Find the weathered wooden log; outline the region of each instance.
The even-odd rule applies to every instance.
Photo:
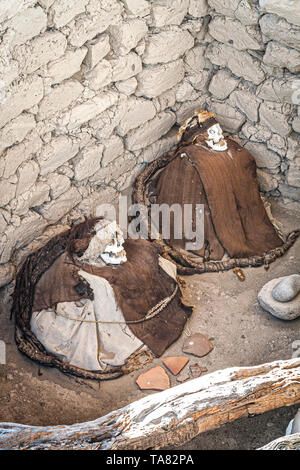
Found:
[[[300,402],[300,358],[289,360],[277,361],[252,367],[234,368],[220,370],[159,393],[149,395],[124,407],[94,421],[65,426],[36,427],[9,423],[0,423],[0,449],[68,449],[87,450],[146,449],[153,448],[158,449],[168,445],[181,446],[199,434],[240,418],[265,412],[279,407],[292,405]]]
[[[259,450],[300,450],[300,433],[296,433],[288,436],[284,436],[277,439],[258,449]]]

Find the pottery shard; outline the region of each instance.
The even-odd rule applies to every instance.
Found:
[[[182,351],[185,353],[194,355],[200,357],[202,357],[208,354],[213,348],[213,344],[203,335],[199,333],[198,333],[191,335],[184,343]]]
[[[197,378],[201,376],[202,372],[200,366],[197,364],[192,364],[189,368],[193,378]]]
[[[207,372],[207,368],[203,367],[200,367],[198,363],[195,363],[189,366],[189,367],[191,374],[193,378],[197,378],[201,376],[203,372],[204,373]]]
[[[185,366],[189,361],[189,358],[182,356],[178,356],[180,357],[168,357],[162,360],[164,364],[170,371],[175,376],[179,374],[179,373]]]
[[[190,375],[189,370],[184,370],[183,372],[179,374],[176,378],[177,382],[182,383],[190,379],[191,378]]]
[[[170,381],[169,377],[165,371],[160,365],[156,367],[152,368],[138,377],[136,381],[137,385],[139,386],[141,390],[145,390],[149,389],[156,390],[165,390],[170,388]]]

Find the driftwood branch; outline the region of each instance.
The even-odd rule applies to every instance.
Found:
[[[300,450],[300,433],[296,433],[288,436],[284,436],[277,439],[258,449],[259,450]]]
[[[192,439],[199,434],[245,416],[260,414],[279,407],[292,405],[300,402],[300,359],[284,360],[247,368],[231,368],[214,372],[159,393],[149,395],[107,415],[94,421],[66,426],[35,427],[9,423],[0,423],[0,449],[101,449],[105,450],[162,448],[168,445],[179,446]]]

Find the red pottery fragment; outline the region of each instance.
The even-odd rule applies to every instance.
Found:
[[[154,390],[165,390],[170,388],[170,380],[168,375],[165,371],[162,366],[157,366],[140,375],[137,379],[136,382],[140,389],[143,390],[151,389]]]
[[[178,356],[174,357],[168,357],[162,360],[164,364],[170,371],[175,376],[179,374],[179,373],[185,366],[189,361],[189,358],[182,356]]]
[[[208,354],[214,347],[212,343],[203,335],[199,333],[196,333],[188,337],[183,346],[182,352],[200,357],[202,357]]]

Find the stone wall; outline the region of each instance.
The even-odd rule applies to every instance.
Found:
[[[300,13],[298,0],[87,0],[2,0],[0,7],[0,25],[2,38],[0,52],[0,286],[11,280],[24,256],[82,215],[94,214],[98,203],[115,201],[119,193],[131,185],[135,177],[145,165],[175,144],[178,125],[196,109],[206,106],[213,109],[226,131],[236,134],[257,159],[258,175],[262,191],[295,205],[300,195],[299,157],[300,131],[300,79],[296,77],[300,69]]]
[[[207,47],[205,54],[212,77],[208,87],[210,94],[210,105],[228,131],[238,135],[242,143],[256,158],[258,169],[257,173],[261,189],[269,196],[278,197],[288,206],[299,210],[300,192],[300,18],[300,0],[262,0],[258,1],[234,0],[209,0],[211,18],[208,26]]]

